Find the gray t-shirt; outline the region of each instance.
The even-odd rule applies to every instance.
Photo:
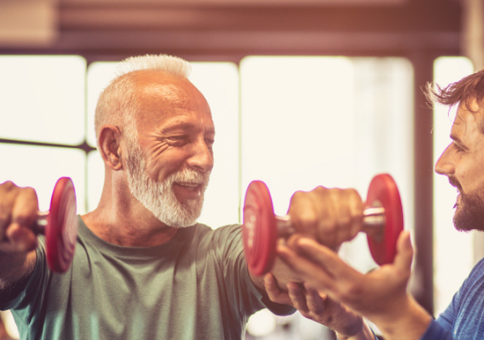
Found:
[[[277,314],[289,314],[295,310],[287,306],[273,304],[257,290],[251,281],[243,254],[240,226],[235,225],[223,227],[215,230],[201,224],[179,230],[176,236],[168,243],[149,248],[121,247],[104,241],[91,232],[79,217],[79,234],[73,262],[66,274],[54,274],[48,270],[45,257],[45,248],[42,241],[37,251],[37,260],[34,271],[24,291],[0,309],[12,309],[22,339],[30,340],[79,339],[93,340],[102,339],[175,339],[241,339],[248,317],[258,310],[267,307]]]

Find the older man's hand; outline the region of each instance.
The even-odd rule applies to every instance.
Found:
[[[298,191],[292,196],[288,214],[291,218],[291,222],[297,233],[305,235],[334,250],[338,249],[343,242],[353,239],[360,230],[362,226],[364,205],[360,196],[356,190],[350,189],[327,188],[320,186],[309,192]]]

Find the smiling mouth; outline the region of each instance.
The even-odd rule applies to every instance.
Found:
[[[461,202],[462,197],[460,196],[462,195],[458,187],[457,190],[457,194],[456,201],[453,208],[454,208],[454,209],[458,207]]]
[[[192,188],[193,189],[198,188],[203,186],[203,183],[175,183],[176,185],[188,188]]]

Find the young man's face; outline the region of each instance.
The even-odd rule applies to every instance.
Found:
[[[451,138],[453,141],[444,151],[435,166],[435,172],[448,176],[450,183],[457,188],[458,194],[455,206],[454,224],[457,229],[462,230],[484,230],[484,135],[481,131],[479,122],[484,118],[484,110],[478,106],[475,100],[471,102],[470,107],[475,113],[469,111],[465,105],[460,105],[451,130]]]

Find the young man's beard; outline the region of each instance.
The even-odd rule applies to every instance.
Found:
[[[460,190],[461,199],[454,215],[453,221],[456,229],[462,231],[479,230],[484,231],[484,202],[480,196],[475,194],[465,194]],[[481,190],[483,194],[484,190]]]
[[[167,178],[162,182],[156,182],[149,177],[146,170],[146,162],[135,142],[134,145],[130,145],[127,160],[127,175],[129,187],[132,194],[157,218],[165,224],[171,227],[187,227],[195,224],[201,213],[204,199],[204,192],[207,187],[210,173],[202,173],[192,170],[186,169],[173,174]],[[198,199],[185,202],[179,202],[173,191],[173,183],[194,183],[201,184],[201,194]]]

